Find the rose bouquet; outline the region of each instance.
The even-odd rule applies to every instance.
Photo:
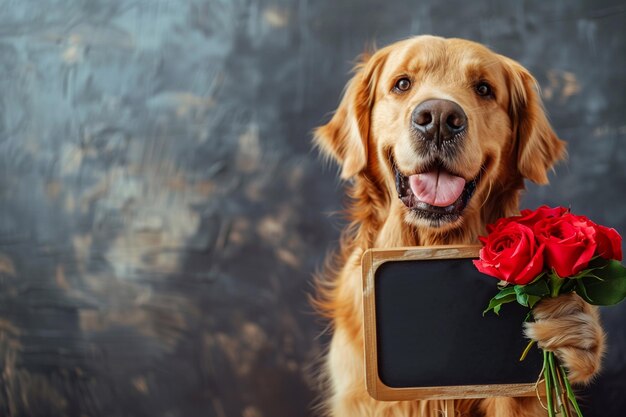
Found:
[[[620,262],[622,258],[622,239],[616,230],[596,224],[585,217],[572,214],[568,209],[560,207],[554,208],[543,206],[535,210],[523,210],[520,215],[501,219],[487,227],[488,236],[479,238],[483,244],[479,257],[474,263],[479,271],[502,280],[498,285],[500,291],[492,298],[483,314],[492,310],[498,315],[503,304],[515,302],[531,309],[541,300],[575,291],[587,303],[603,306],[616,304],[626,297],[626,269]],[[572,406],[578,416],[582,415],[569,381],[566,369],[560,364],[552,351],[543,351],[544,363],[541,377],[545,380],[548,416],[552,417],[559,412],[566,416],[572,416]],[[520,361],[524,359],[534,342],[532,340],[522,354]],[[526,320],[530,320],[532,316],[530,310]]]

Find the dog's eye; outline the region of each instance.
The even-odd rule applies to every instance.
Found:
[[[477,84],[475,88],[476,92],[479,96],[485,97],[489,97],[493,95],[492,89],[490,85],[487,83],[483,81],[482,81]]]
[[[411,86],[411,81],[407,78],[400,78],[396,83],[394,87],[394,89],[398,92],[405,92],[409,90]]]

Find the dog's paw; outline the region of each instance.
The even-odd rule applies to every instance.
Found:
[[[563,365],[568,369],[570,380],[575,383],[587,383],[596,375],[600,368],[605,344],[605,336],[600,323],[598,308],[585,303],[578,295],[572,293],[549,299],[545,299],[535,306],[533,310],[534,322],[524,324],[526,336],[536,341],[540,348],[554,352]]]

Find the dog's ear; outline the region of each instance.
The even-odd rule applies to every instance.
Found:
[[[510,85],[510,100],[509,111],[513,126],[513,133],[516,137],[517,163],[519,172],[526,178],[538,184],[548,184],[547,172],[556,162],[565,157],[565,142],[559,139],[553,130],[546,116],[540,96],[538,84],[532,75],[520,64],[506,57],[507,67],[507,73]]]
[[[381,70],[387,55],[386,50],[381,50],[372,55],[368,54],[362,55],[354,70],[354,75],[345,88],[341,101],[331,120],[326,124],[316,129],[314,133],[314,142],[323,154],[336,160],[342,166],[341,178],[345,180],[350,178],[362,171],[367,164],[370,123],[370,113],[374,103],[375,90]]]

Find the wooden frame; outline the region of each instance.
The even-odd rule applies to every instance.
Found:
[[[375,275],[378,268],[385,263],[391,261],[404,261],[442,259],[477,258],[481,246],[471,245],[458,245],[456,246],[439,246],[384,249],[371,249],[366,251],[362,258],[363,299],[364,311],[364,327],[366,382],[368,392],[375,399],[383,401],[435,399],[449,399],[482,398],[499,396],[512,397],[537,396],[536,384],[509,384],[421,387],[393,388],[386,385],[379,379],[376,325],[375,296]]]

